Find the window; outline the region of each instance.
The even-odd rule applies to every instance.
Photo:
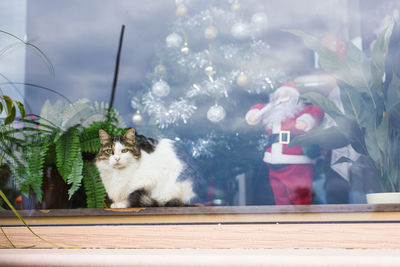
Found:
[[[362,149],[353,142],[353,146],[344,146],[350,137],[343,133],[334,134],[341,124],[331,116],[334,111],[316,107],[315,98],[309,97],[299,104],[296,96],[318,92],[334,103],[346,122],[358,120],[348,116],[347,101],[340,90],[349,90],[352,95],[359,79],[351,73],[346,83],[336,81],[326,70],[326,54],[313,52],[319,48],[302,40],[311,36],[339,58],[344,59],[348,53],[369,58],[374,57],[373,47],[382,32],[395,26],[399,16],[400,4],[396,1],[316,0],[252,1],[231,0],[221,1],[159,0],[142,2],[134,1],[80,1],[56,2],[48,0],[27,2],[27,40],[39,48],[47,57],[40,57],[32,49],[26,49],[25,102],[28,112],[42,116],[66,130],[68,125],[89,123],[105,111],[104,104],[110,104],[118,48],[122,26],[125,25],[114,103],[119,128],[134,127],[138,133],[154,138],[171,138],[184,147],[198,167],[205,181],[201,193],[206,204],[213,205],[339,204],[355,204],[366,203],[365,193],[382,191],[380,182],[366,166],[370,158],[359,153]],[[304,145],[301,151],[294,147],[284,150],[285,144],[313,131],[331,129],[324,142]],[[86,207],[83,184],[75,193],[67,207]],[[365,121],[375,111],[367,109],[357,111]],[[372,100],[363,98],[369,92],[361,92],[360,107],[368,106]],[[296,100],[279,112],[278,103],[289,100]],[[370,153],[373,140],[371,136],[364,145],[366,154]],[[250,111],[265,112],[264,117],[247,115]],[[398,177],[390,189],[399,189]],[[358,59],[354,58],[352,64],[362,64]],[[398,113],[393,113],[394,122],[398,120]],[[288,125],[280,125],[283,116]],[[15,35],[24,36],[23,32],[16,31]],[[371,91],[373,99],[379,91]],[[397,168],[393,164],[387,172]],[[278,88],[285,88],[274,95]],[[298,117],[301,125],[295,125]]]

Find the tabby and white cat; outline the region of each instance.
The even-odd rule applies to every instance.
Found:
[[[196,175],[192,168],[179,157],[175,147],[174,141],[167,139],[162,139],[158,142],[153,143],[148,140],[139,144],[136,141],[136,132],[132,127],[122,136],[113,137],[103,130],[99,130],[99,134],[101,147],[96,157],[96,164],[107,193],[109,197],[113,202],[111,208],[143,207],[144,206],[182,206],[187,205],[197,197],[194,190]]]

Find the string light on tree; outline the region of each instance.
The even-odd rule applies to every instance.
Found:
[[[215,74],[216,72],[211,62],[210,62],[208,66],[206,66],[204,70],[206,75],[209,76],[211,76]]]
[[[224,119],[226,115],[226,112],[224,108],[216,103],[216,104],[211,107],[210,108],[207,113],[207,119],[214,123],[217,123]]]
[[[135,114],[132,117],[132,122],[136,125],[138,125],[142,123],[143,121],[143,120],[140,110],[137,110]]]
[[[181,51],[184,55],[188,55],[190,51],[189,46],[188,48],[188,44],[189,43],[185,42],[183,48],[182,46]]]

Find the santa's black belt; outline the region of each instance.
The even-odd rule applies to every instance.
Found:
[[[290,143],[291,139],[297,136],[299,135],[297,135],[291,134],[290,131],[281,131],[277,134],[272,134],[268,136],[268,143],[267,147],[271,146],[273,143],[288,144]]]

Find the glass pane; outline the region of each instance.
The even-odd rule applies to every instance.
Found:
[[[158,140],[165,138],[174,140],[188,154],[182,162],[194,166],[202,180],[194,186],[203,204],[210,205],[284,205],[366,203],[366,193],[385,191],[399,191],[398,120],[398,78],[390,74],[399,70],[396,64],[397,49],[394,44],[387,46],[392,32],[396,35],[400,4],[396,1],[317,0],[247,1],[235,0],[217,1],[173,0],[135,1],[61,1],[39,0],[27,2],[27,39],[44,53],[44,57],[31,49],[27,50],[25,101],[27,112],[42,116],[64,132],[79,123],[78,132],[97,121],[105,121],[110,104],[116,112],[116,126],[120,129],[135,127],[137,134]],[[66,207],[87,207],[88,189],[84,186],[86,174],[70,178],[71,169],[59,171],[61,175],[72,187],[64,189]],[[39,192],[40,184],[36,188],[15,177],[19,189],[32,194]],[[94,162],[95,152],[87,150],[83,155],[83,169]],[[50,145],[46,164],[56,166],[54,150]],[[117,76],[116,67],[122,25],[125,25]],[[154,169],[166,162],[168,158],[155,158]],[[177,182],[181,181],[183,173],[174,173]],[[51,199],[45,199],[44,206],[49,207]],[[155,176],[162,178],[162,168]],[[102,201],[89,205],[103,206]],[[116,84],[114,95],[112,90],[114,80]],[[384,77],[384,58],[387,73]],[[51,170],[45,176],[52,177]],[[44,182],[43,187],[52,187]],[[101,147],[97,139],[96,148]]]

